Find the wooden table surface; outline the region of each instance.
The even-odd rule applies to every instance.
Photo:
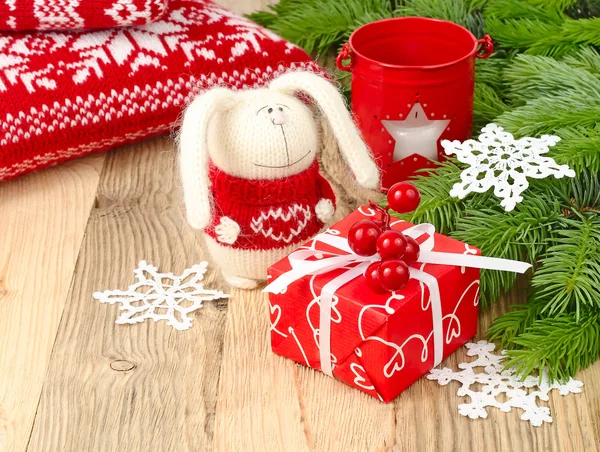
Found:
[[[447,451],[597,451],[600,438],[600,362],[576,376],[584,382],[583,393],[562,397],[555,393],[548,404],[555,422],[536,428],[519,419],[519,410],[507,414],[491,409],[487,420],[471,420],[458,415],[457,382],[444,387],[422,378],[392,403],[387,405],[312,370],[272,354],[268,343],[268,299],[258,291],[231,290],[232,299],[207,304],[195,314],[192,329],[180,333],[162,322],[133,325],[115,325],[119,306],[102,304],[92,298],[92,292],[126,287],[133,282],[133,270],[142,258],[163,270],[177,273],[208,257],[200,236],[186,225],[172,142],[167,138],[157,138],[102,154],[93,155],[0,184],[0,451],[281,451]],[[518,288],[481,316],[480,331],[486,332],[491,319],[525,297]],[[337,217],[347,214],[361,200],[335,183],[341,205]],[[247,13],[263,0],[228,1],[228,5]],[[212,265],[205,283],[229,291]],[[457,363],[467,359],[463,348],[441,364],[456,368]]]
[[[549,404],[555,422],[536,429],[519,419],[519,411],[505,414],[492,409],[487,420],[471,420],[458,415],[457,383],[445,386],[423,379],[387,405],[312,370],[270,353],[268,335],[268,300],[258,291],[232,290],[231,300],[209,303],[195,313],[192,329],[181,333],[161,322],[117,326],[118,306],[102,304],[92,298],[93,291],[126,287],[133,282],[133,270],[142,258],[164,270],[177,273],[206,258],[201,239],[185,222],[172,142],[165,137],[84,158],[0,185],[0,451],[9,451],[305,451],[437,450],[595,451],[600,437],[600,363],[577,375],[585,384],[583,393],[562,397],[555,393]],[[485,332],[492,318],[520,298],[518,290],[482,316],[480,329]],[[346,193],[339,193],[342,204],[338,217],[347,213],[355,200]],[[214,267],[210,267],[207,285],[226,289]],[[467,357],[462,349],[442,364],[454,367]]]

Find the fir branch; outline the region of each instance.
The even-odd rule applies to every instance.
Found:
[[[492,17],[486,17],[486,32],[493,36],[502,46],[538,54],[546,54],[550,55],[559,52],[565,53],[570,50],[577,50],[576,44],[563,43],[561,36],[561,24],[554,23],[536,19],[528,19],[530,18],[503,20]],[[538,51],[531,51],[532,48]],[[545,46],[540,49],[540,45]]]
[[[526,304],[512,306],[513,310],[506,313],[496,318],[490,327],[487,334],[489,340],[499,342],[502,349],[511,349],[515,348],[514,339],[531,327],[535,321],[539,319],[541,312],[545,306],[545,302],[534,296],[531,296]]]
[[[251,20],[269,28],[279,35],[303,48],[308,52],[316,52],[322,55],[333,48],[339,47],[347,38],[352,31],[364,23],[385,18],[392,17],[391,2],[387,0],[348,0],[341,2],[334,0],[281,0],[280,2],[270,6],[271,13],[259,12],[248,15]]]
[[[568,8],[571,7],[577,3],[577,0],[526,0],[529,4],[535,7],[536,6],[540,8],[545,10],[558,11],[563,11]]]
[[[581,172],[576,179],[572,179],[568,185],[568,196],[563,198],[564,209],[568,210],[572,210],[574,214],[586,216],[588,212],[599,212],[600,206],[600,173],[597,171],[590,170]]]
[[[485,83],[481,83],[477,82],[475,86],[474,99],[474,118],[473,129],[478,130],[494,120],[495,118],[508,111],[511,108],[499,97],[497,90]]]
[[[543,7],[545,2],[536,6],[531,0],[527,1],[519,0],[496,0],[488,2],[485,11],[485,18],[491,18],[503,20],[512,19],[533,19],[560,24],[567,18],[562,12],[565,8],[560,7],[556,8]]]
[[[576,68],[583,69],[597,76],[600,76],[600,53],[592,47],[585,47],[577,52],[565,56],[563,61],[570,66]]]
[[[435,18],[451,21],[463,26],[470,30],[477,36],[483,36],[483,19],[481,16],[480,11],[486,2],[485,0],[407,0],[399,4],[394,13],[395,16],[415,16]]]
[[[505,47],[516,49],[531,54],[558,57],[576,51],[585,46],[600,46],[600,18],[578,19],[567,18],[561,23],[539,17],[527,18],[502,19],[491,15],[486,15],[486,31]]]
[[[600,216],[594,215],[587,218],[582,216],[580,220],[564,220],[566,227],[556,231],[557,237],[551,240],[552,245],[547,251],[541,262],[541,266],[532,279],[532,287],[536,288],[538,296],[548,300],[545,309],[550,316],[574,311],[578,319],[583,308],[594,309],[600,312]]]
[[[515,102],[523,101],[549,95],[566,90],[570,90],[579,93],[580,97],[585,96],[592,96],[600,100],[600,78],[583,69],[573,67],[564,62],[560,62],[553,58],[543,56],[527,55],[520,54],[515,57],[513,63],[506,67],[503,74],[506,85],[510,87],[509,97]]]
[[[500,97],[503,97],[507,88],[503,79],[503,72],[512,60],[512,55],[508,52],[500,50],[493,54],[489,59],[476,59],[476,84],[483,83],[488,85],[495,90]]]
[[[457,222],[457,230],[449,235],[459,240],[478,247],[485,256],[497,257],[518,260],[524,259],[533,264],[539,255],[545,252],[554,229],[562,218],[559,201],[542,196],[532,196],[527,198],[511,213],[507,213],[499,207],[489,208],[470,204],[465,213]],[[514,284],[516,277],[515,273],[481,270],[481,299],[484,306],[494,301]]]
[[[566,91],[559,94],[545,96],[530,100],[524,105],[500,115],[495,121],[500,125],[517,136],[532,136],[555,133],[561,129],[578,127],[589,128],[595,127],[600,116],[600,105],[599,98],[594,96],[586,96],[577,91]]]
[[[556,145],[550,148],[548,156],[554,158],[558,164],[566,164],[575,171],[578,176],[585,172],[589,171],[597,174],[600,170],[600,122],[594,128],[586,128],[579,126],[571,128],[557,130],[556,134],[561,137],[561,141]]]
[[[589,18],[587,19],[580,19],[576,20],[572,19],[568,19],[564,24],[562,28],[562,32],[564,39],[569,39],[581,46],[600,46],[600,18]]]
[[[507,351],[508,359],[505,366],[515,366],[518,373],[524,377],[532,373],[535,369],[547,368],[549,379],[562,381],[566,380],[579,370],[587,367],[600,357],[600,314],[587,312],[578,320],[574,314],[564,314],[535,321],[526,331],[512,340],[517,349]]]
[[[548,196],[528,196],[510,213],[505,212],[501,207],[496,206],[492,208],[468,205],[465,214],[458,222],[456,231],[451,234],[454,238],[474,245],[481,249],[484,255],[519,260],[524,258],[533,264],[539,255],[545,252],[548,246],[547,242],[554,236],[553,231],[563,218],[559,201]],[[489,206],[490,202],[483,203]]]

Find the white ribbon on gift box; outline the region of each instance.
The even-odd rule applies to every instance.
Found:
[[[334,278],[323,286],[320,296],[320,314],[319,337],[320,361],[322,373],[333,377],[331,357],[331,315],[333,295],[341,287],[348,282],[362,275],[371,263],[381,260],[378,254],[366,257],[355,254],[349,246],[348,239],[326,232],[317,235],[312,243],[320,242],[334,247],[345,253],[339,254],[312,249],[302,248],[291,253],[288,258],[292,268],[265,287],[264,292],[282,294],[290,284],[306,276],[326,273],[336,269],[348,268],[347,270]],[[426,233],[428,238],[420,245],[419,263],[428,264],[439,264],[524,273],[532,266],[528,263],[519,261],[473,255],[433,251],[435,227],[427,222],[407,228],[403,233],[416,239]],[[409,267],[411,277],[425,284],[429,289],[432,309],[433,331],[434,367],[440,363],[443,357],[443,334],[441,300],[438,281],[435,277],[419,269]],[[306,260],[314,256],[318,260]]]

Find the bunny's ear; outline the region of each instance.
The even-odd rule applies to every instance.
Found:
[[[211,217],[211,202],[209,191],[208,163],[209,159],[207,138],[208,124],[215,113],[228,109],[233,103],[235,93],[225,88],[215,88],[195,98],[185,111],[179,142],[180,150],[179,161],[188,222],[193,228],[202,229],[209,224]]]
[[[268,87],[289,94],[300,91],[309,95],[317,104],[327,119],[336,138],[341,153],[354,175],[359,184],[368,189],[377,189],[379,185],[379,170],[372,158],[369,150],[363,141],[348,111],[341,95],[333,85],[323,78],[311,72],[304,72],[298,71],[285,74],[272,81]]]

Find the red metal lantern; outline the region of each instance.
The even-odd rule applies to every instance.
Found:
[[[494,51],[490,36],[477,40],[470,31],[452,22],[418,17],[406,17],[382,20],[370,23],[355,30],[337,58],[337,68],[352,72],[352,109],[364,138],[382,169],[384,188],[388,188],[394,183],[409,178],[417,169],[436,166],[434,162],[443,158],[440,139],[463,141],[471,137],[472,126],[475,58],[487,58]]]

